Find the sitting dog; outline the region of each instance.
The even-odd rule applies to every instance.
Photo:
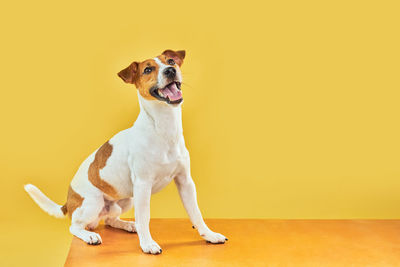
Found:
[[[195,185],[190,174],[190,159],[188,151],[185,146],[182,127],[181,106],[183,99],[181,91],[182,76],[180,69],[185,57],[185,51],[178,51],[166,50],[160,56],[140,62],[134,62],[117,74],[124,82],[135,85],[138,90],[140,112],[136,121],[132,127],[118,133],[89,156],[80,166],[69,187],[66,205],[61,206],[55,203],[44,195],[38,188],[30,184],[25,185],[25,189],[37,204],[45,211],[51,215],[61,218],[68,214],[71,218],[70,232],[77,237],[89,244],[96,245],[102,242],[100,235],[91,231],[96,228],[100,220],[104,220],[106,225],[132,232],[137,232],[143,253],[160,254],[162,250],[152,237],[149,230],[151,194],[158,192],[174,179],[182,201],[193,225],[198,231],[201,237],[212,243],[223,243],[228,239],[221,234],[211,231],[204,222],[197,201]],[[119,218],[120,214],[129,210],[135,206],[135,222],[125,221]]]

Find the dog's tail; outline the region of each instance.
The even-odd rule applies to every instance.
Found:
[[[51,215],[57,218],[64,218],[67,212],[65,207],[60,205],[59,205],[51,200],[45,195],[35,186],[31,184],[27,184],[23,187],[31,197],[39,206],[41,208],[46,212]]]

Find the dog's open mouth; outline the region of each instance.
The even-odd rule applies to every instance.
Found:
[[[169,104],[178,104],[182,102],[183,100],[181,89],[181,83],[175,81],[162,88],[153,87],[150,91],[150,94],[159,100],[167,102]]]

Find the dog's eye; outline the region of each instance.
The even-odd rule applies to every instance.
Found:
[[[172,59],[168,59],[167,62],[169,65],[175,65],[175,61]]]
[[[152,72],[153,68],[151,67],[146,67],[144,70],[144,74],[148,74]]]

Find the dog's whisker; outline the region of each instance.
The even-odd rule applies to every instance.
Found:
[[[191,88],[195,88],[194,87],[187,83],[183,82],[182,81],[182,85],[184,85]]]

